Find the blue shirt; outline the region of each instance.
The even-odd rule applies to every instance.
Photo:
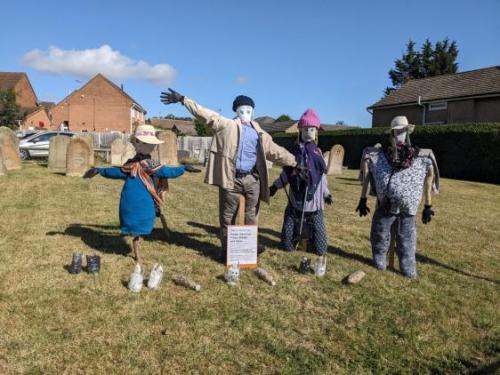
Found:
[[[237,155],[236,164],[236,170],[248,171],[252,170],[256,163],[257,156],[257,152],[258,134],[251,124],[242,124],[242,129],[240,137]]]

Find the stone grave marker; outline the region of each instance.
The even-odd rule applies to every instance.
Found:
[[[157,145],[156,150],[157,155],[157,159],[161,165],[166,165],[175,166],[179,165],[177,153],[177,137],[174,131],[166,130],[159,133],[158,136],[159,139],[164,141],[164,143]]]
[[[327,170],[327,175],[341,175],[343,170],[344,150],[343,146],[337,144],[332,147],[329,154],[329,158]]]
[[[22,165],[19,153],[19,141],[15,134],[12,130],[7,127],[2,126],[0,129],[0,148],[2,153],[3,161],[6,170],[14,170],[21,169]]]
[[[49,145],[48,168],[52,170],[65,171],[66,167],[66,162],[67,150],[71,137],[63,135],[58,135],[50,139]]]
[[[92,153],[88,141],[82,137],[78,136],[72,138],[69,143],[67,148],[66,165],[66,175],[71,176],[82,177],[87,170],[91,167],[90,159]]]

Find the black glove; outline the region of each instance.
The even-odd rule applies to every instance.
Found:
[[[332,195],[328,195],[328,196],[324,198],[324,202],[328,205],[332,205],[333,204],[333,200]]]
[[[270,197],[273,197],[276,193],[278,189],[274,184],[269,187]]]
[[[87,178],[92,178],[98,174],[99,174],[99,172],[97,168],[90,168],[83,176],[83,178],[89,179]]]
[[[306,166],[302,164],[297,164],[296,168],[296,172],[300,179],[304,181],[307,181],[308,179],[308,171]]]
[[[184,168],[186,172],[197,173],[201,172],[201,170],[192,166],[192,165],[187,164],[183,166],[186,168]]]
[[[183,102],[184,98],[182,95],[170,88],[167,89],[171,92],[167,93],[168,92],[162,92],[160,98],[161,98],[161,102],[166,105],[174,103]]]
[[[425,205],[422,214],[422,220],[423,224],[426,224],[430,222],[431,221],[431,217],[434,216],[434,211],[430,208],[433,206],[429,205]]]
[[[368,215],[368,214],[370,211],[369,207],[367,205],[367,198],[360,198],[358,205],[355,211],[358,212],[359,210],[359,215],[360,217]]]

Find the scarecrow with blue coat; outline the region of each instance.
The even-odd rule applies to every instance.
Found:
[[[156,137],[155,130],[151,125],[139,125],[134,135],[133,143],[137,154],[120,167],[92,168],[85,173],[84,178],[91,178],[98,174],[106,178],[125,180],[120,199],[119,212],[121,234],[133,236],[133,247],[135,259],[139,262],[139,244],[141,236],[150,235],[154,226],[157,208],[162,206],[163,202],[154,184],[153,178],[168,179],[179,177],[184,173],[185,169],[183,165],[176,167],[163,166],[151,159],[151,155],[156,145],[164,143]]]

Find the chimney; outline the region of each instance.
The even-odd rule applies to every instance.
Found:
[[[122,91],[124,91],[124,86],[122,82],[121,86],[120,86]]]

